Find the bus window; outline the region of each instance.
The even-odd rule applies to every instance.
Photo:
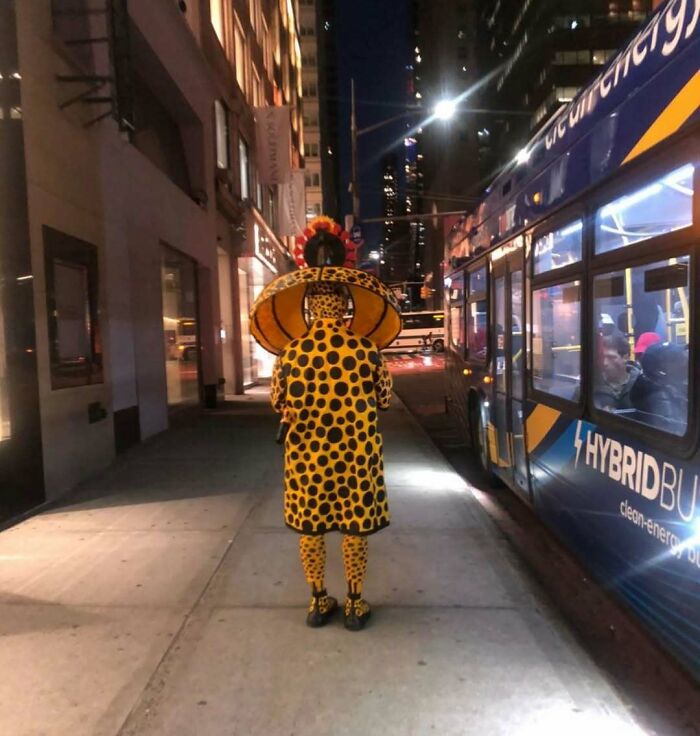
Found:
[[[597,276],[594,282],[594,312],[597,328],[597,350],[594,373],[594,403],[597,408],[682,436],[686,433],[688,417],[689,260],[683,256]]]
[[[580,393],[581,367],[581,305],[580,282],[574,281],[533,291],[532,357],[532,367],[533,385],[535,389],[568,400],[577,401]]]
[[[692,214],[694,165],[688,164],[646,186],[607,204],[596,212],[595,225],[595,250],[598,255],[692,225]]]
[[[449,338],[451,347],[459,353],[463,352],[465,345],[464,295],[464,286],[465,276],[463,272],[452,277],[449,292]]]
[[[536,275],[567,266],[582,259],[582,241],[583,221],[579,219],[559,229],[555,230],[537,238],[534,245],[534,271]]]

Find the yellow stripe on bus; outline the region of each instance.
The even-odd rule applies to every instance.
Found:
[[[562,413],[543,404],[538,404],[526,420],[527,448],[528,452],[533,452],[542,441],[554,425]]]
[[[628,162],[652,147],[678,130],[697,109],[700,104],[700,71],[698,71],[663,111],[624,159],[623,164]]]

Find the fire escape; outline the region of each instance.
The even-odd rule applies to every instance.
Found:
[[[60,110],[79,105],[86,111],[84,126],[89,128],[109,116],[115,119],[121,131],[128,132],[133,131],[133,106],[131,90],[131,60],[129,42],[129,18],[126,0],[51,0],[54,33],[63,49],[66,60],[75,73],[57,74],[56,79],[65,90],[66,97],[59,104]]]

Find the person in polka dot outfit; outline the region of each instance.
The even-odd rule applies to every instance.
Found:
[[[382,439],[377,427],[378,411],[389,408],[392,383],[387,367],[376,345],[367,338],[355,335],[343,322],[349,302],[344,286],[321,281],[310,286],[307,295],[311,324],[306,334],[290,342],[277,358],[272,378],[271,399],[273,407],[289,426],[285,440],[284,511],[286,525],[300,534],[300,554],[306,578],[313,592],[306,624],[315,627],[326,624],[337,607],[337,601],[327,594],[325,586],[325,534],[334,530],[343,534],[342,549],[348,591],[344,611],[345,628],[356,630],[363,628],[370,614],[369,604],[361,598],[367,565],[367,536],[389,525],[389,511],[383,472]]]

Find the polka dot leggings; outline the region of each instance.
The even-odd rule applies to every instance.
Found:
[[[342,546],[342,551],[345,574],[349,594],[356,596],[361,594],[366,575],[368,555],[368,542],[367,537],[348,535],[343,535]],[[325,539],[324,535],[301,535],[299,547],[301,560],[306,580],[312,588],[313,592],[318,593],[325,590],[325,574],[326,552]]]

